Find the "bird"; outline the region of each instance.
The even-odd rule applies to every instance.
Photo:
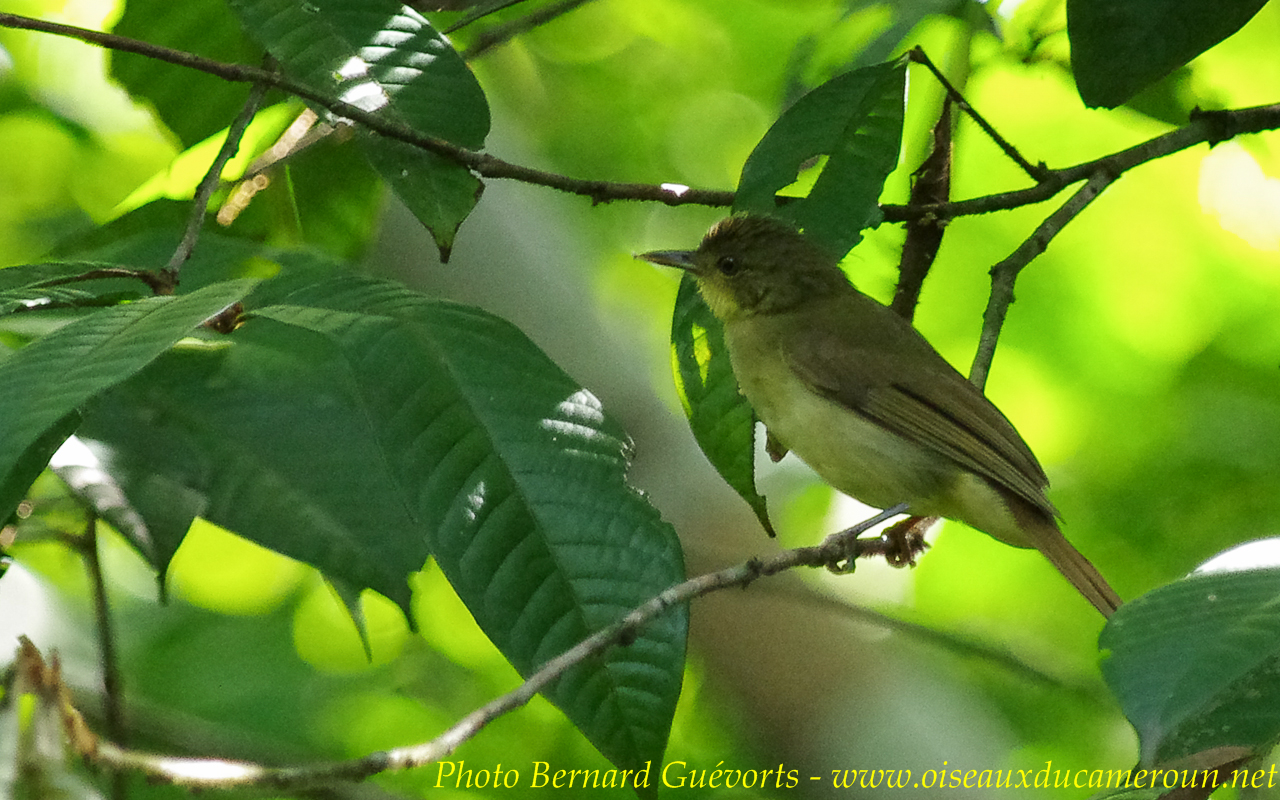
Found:
[[[792,451],[834,489],[881,510],[905,503],[911,516],[955,519],[1015,547],[1037,549],[1106,618],[1120,606],[1122,600],[1088,559],[1065,538],[1058,524],[1059,514],[1046,495],[1049,480],[1036,458],[1011,423],[984,394],[945,360],[908,321],[854,287],[833,255],[785,220],[763,214],[736,214],[712,226],[696,250],[665,250],[638,254],[638,258],[691,272],[708,307],[722,324],[728,356],[741,392],[767,430],[771,456]]]

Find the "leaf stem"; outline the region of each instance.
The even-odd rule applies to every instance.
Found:
[[[259,109],[269,87],[267,83],[259,81],[254,83],[242,109],[228,129],[226,137],[216,157],[197,188],[182,239],[162,273],[170,278],[169,292],[157,292],[168,295],[177,285],[181,267],[190,258],[202,228],[211,196],[221,182],[221,174],[226,165],[237,153],[244,134]]]

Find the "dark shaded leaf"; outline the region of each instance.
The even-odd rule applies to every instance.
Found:
[[[243,107],[248,91],[246,86],[141,55],[118,51],[111,51],[111,73],[134,97],[149,101],[162,121],[187,148],[226,128]],[[223,0],[185,0],[181,4],[161,0],[129,0],[113,33],[230,63],[255,63],[261,61],[261,53],[245,35],[240,25]]]
[[[1104,630],[1099,644],[1106,656],[1102,663],[1102,674],[1140,735],[1142,766],[1162,765],[1205,753],[1240,754],[1264,752],[1280,735],[1280,587],[1280,569],[1269,567],[1230,572],[1197,573],[1124,604]]]
[[[902,59],[841,74],[806,94],[780,116],[746,160],[740,179],[733,210],[770,214],[791,219],[812,238],[841,257],[861,239],[861,231],[880,222],[878,202],[885,180],[898,161],[905,104],[906,63]],[[775,194],[796,180],[805,163],[825,154],[829,159],[806,199],[778,206]]]
[[[482,147],[489,128],[488,106],[479,84],[448,41],[417,12],[391,0],[370,0],[356,4],[335,0],[232,0],[231,4],[252,34],[281,62],[287,72],[311,86],[361,108],[409,126],[420,132],[473,150]],[[371,134],[361,140],[372,163],[433,235],[446,258],[458,226],[474,205],[481,183],[465,167],[409,145]]]
[[[526,674],[683,577],[682,556],[673,531],[625,481],[631,444],[588,392],[575,384],[512,325],[477,309],[428,299],[396,284],[351,276],[258,295],[284,302],[258,309],[245,325],[215,345],[183,347],[96,404],[84,427],[117,466],[127,467],[126,491],[153,475],[196,500],[185,507],[264,546],[315,565],[350,593],[369,586],[408,608],[408,576],[433,556],[487,634],[518,670]],[[547,694],[607,757],[631,769],[662,756],[682,677],[686,615],[678,610],[642,631],[636,640],[572,671]]]
[[[1267,0],[1068,0],[1067,9],[1072,68],[1080,96],[1087,106],[1113,108],[1125,102],[1141,90],[1182,66],[1240,29],[1264,6]]]

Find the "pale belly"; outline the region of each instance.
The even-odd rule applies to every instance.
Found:
[[[752,369],[741,369],[735,358],[734,366],[741,391],[774,438],[807,464],[830,486],[868,505],[885,509],[906,501],[910,514],[957,519],[1017,547],[1029,545],[1002,498],[986,480],[964,469],[941,454],[898,435],[835,402],[812,392],[800,379],[776,380],[776,376],[792,374],[779,360],[775,380],[762,381]]]
[[[836,489],[874,507],[887,508],[902,502],[912,502],[912,513],[927,515],[936,513],[922,499],[944,494],[958,471],[949,464],[939,464],[936,456],[829,400],[813,393],[797,380],[764,387],[744,382],[741,389],[770,433]]]

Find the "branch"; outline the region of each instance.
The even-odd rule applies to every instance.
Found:
[[[421,134],[405,124],[385,118],[329,96],[307,85],[270,71],[250,66],[220,62],[185,52],[117,35],[0,12],[0,26],[37,31],[70,37],[111,49],[133,53],[208,73],[229,81],[256,83],[280,89],[328,110],[337,116],[355,121],[380,134],[444,157],[470,169],[482,177],[511,179],[589,197],[595,203],[617,200],[636,200],[661,202],[673,206],[691,204],[726,207],[732,205],[734,192],[692,189],[682,186],[615,182],[577,179],[511,163],[487,154],[467,149],[443,140]]]
[[[968,102],[958,90],[933,63],[921,47],[916,46],[908,54],[911,60],[925,66],[944,88],[951,100],[963,111],[995,142],[997,146],[1029,176],[1040,183],[1044,180],[1048,168],[1043,164],[1033,165],[1023,157],[1019,151],[990,125]]]
[[[1070,198],[1058,209],[1041,223],[1033,233],[1010,255],[991,268],[992,288],[983,318],[983,326],[978,347],[968,379],[980,390],[984,387],[1008,307],[1013,301],[1013,290],[1018,274],[1032,260],[1046,250],[1050,241],[1118,176],[1100,169]]]
[[[1232,110],[1194,112],[1187,125],[1118,152],[1070,167],[1048,170],[1043,181],[1029,188],[947,203],[905,206],[883,205],[886,221],[896,222],[931,215],[941,218],[951,218],[1011,209],[1048,200],[1070,185],[1088,179],[1100,171],[1111,173],[1116,177],[1133,168],[1202,143],[1216,144],[1238,135],[1280,129],[1280,103]]]
[[[914,314],[924,282],[940,248],[945,230],[945,221],[930,217],[908,220],[898,271],[899,277],[890,308],[909,322],[913,320]],[[928,202],[942,203],[948,201],[951,184],[953,127],[950,101],[944,101],[942,110],[932,132],[933,145],[930,153],[914,174],[909,198],[913,204]]]
[[[108,733],[114,740],[124,742],[126,733],[123,703],[123,693],[114,632],[100,554],[96,513],[89,512],[85,532],[74,540],[85,566],[90,585],[95,616],[95,626],[98,632],[105,726]],[[117,770],[111,775],[112,797],[118,800],[126,796],[125,774]]]
[[[642,626],[673,608],[709,593],[732,587],[745,587],[761,577],[771,576],[800,566],[825,567],[883,549],[880,537],[858,538],[860,534],[905,511],[901,504],[827,538],[819,545],[782,551],[766,559],[754,559],[726,569],[696,577],[669,588],[609,626],[544,664],[518,687],[470,713],[439,736],[427,742],[374,753],[347,761],[295,767],[267,767],[256,763],[210,758],[174,757],[131,750],[93,735],[71,702],[69,692],[58,677],[56,660],[49,678],[38,683],[57,687],[56,697],[47,698],[59,704],[67,738],[81,755],[100,767],[116,770],[135,770],[154,780],[196,789],[265,788],[275,790],[293,790],[339,780],[358,781],[382,772],[419,767],[441,760],[500,716],[519,708],[571,668],[613,646],[630,642]],[[35,647],[24,641],[18,657],[25,671],[47,672]]]
[[[33,30],[74,38],[106,48],[130,52],[215,75],[229,81],[259,83],[281,89],[390,138],[424,149],[467,167],[481,177],[516,180],[590,198],[595,203],[623,200],[659,202],[669,205],[731,206],[735,197],[733,191],[696,189],[681,186],[584,180],[522,166],[419,133],[405,125],[365,111],[277,73],[244,65],[225,63],[122,36],[0,12],[0,27]],[[882,204],[885,222],[897,222],[930,217],[940,220],[1015,208],[1048,200],[1073,183],[1085,180],[1101,169],[1118,175],[1138,165],[1205,142],[1213,144],[1238,135],[1280,129],[1280,104],[1245,109],[1194,113],[1188,125],[1115,154],[1067,168],[1045,171],[1040,182],[1026,189],[953,202],[916,205]]]

